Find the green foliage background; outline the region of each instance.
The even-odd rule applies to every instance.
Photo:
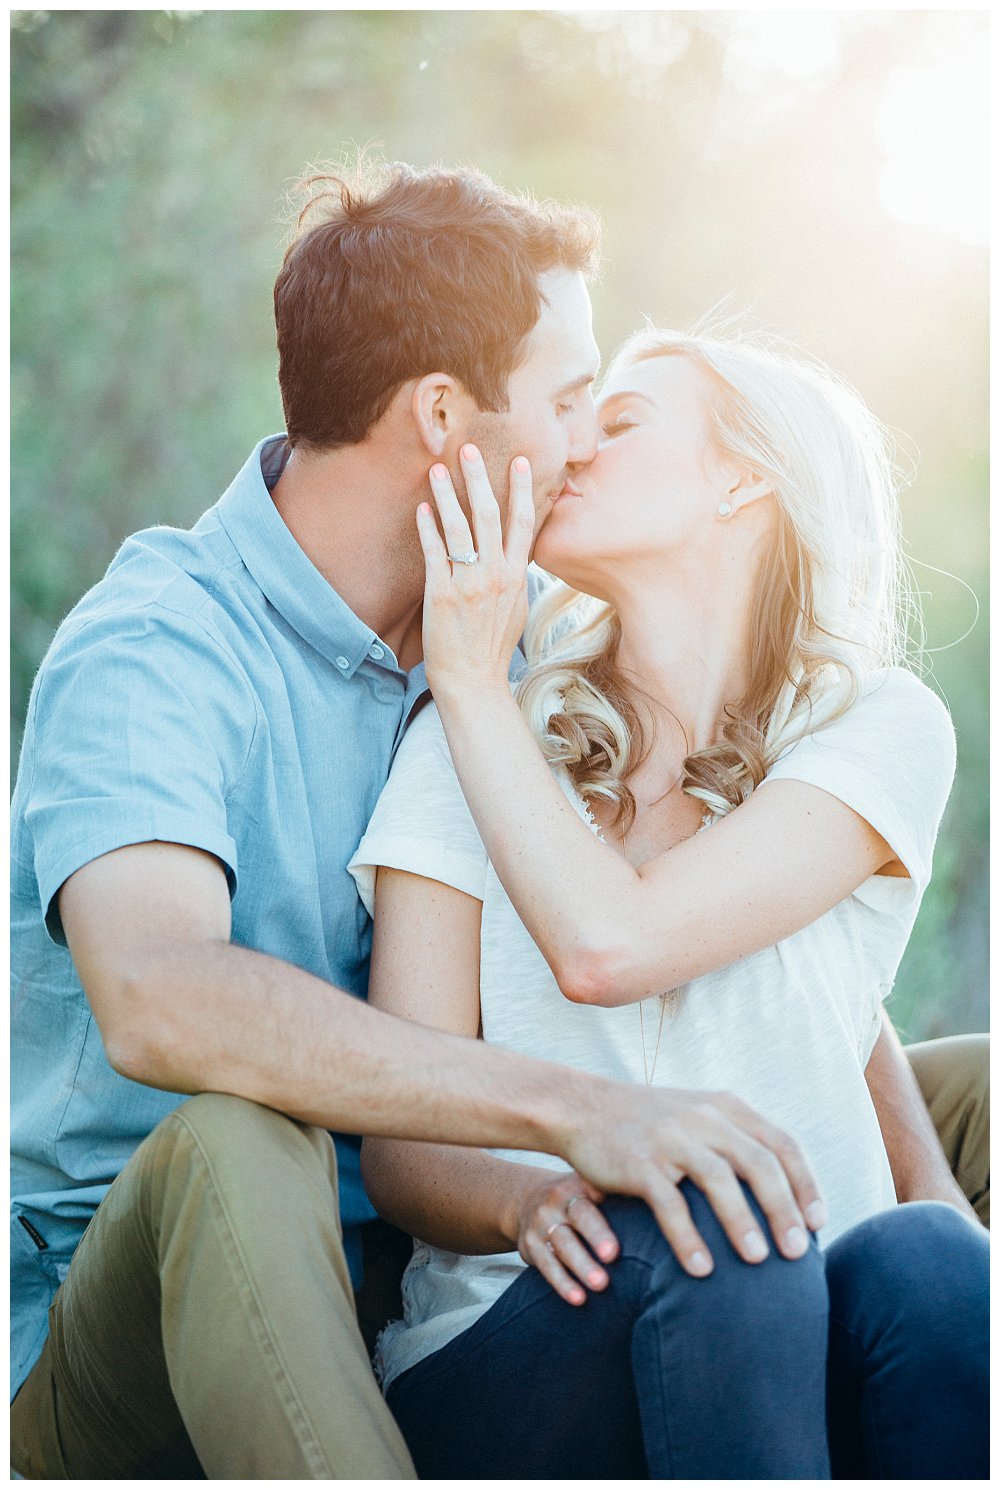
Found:
[[[893,71],[986,39],[986,17],[976,12],[838,12],[834,62],[806,75],[747,45],[747,20],[737,12],[356,11],[208,12],[19,12],[12,13],[12,401],[13,735],[16,748],[32,676],[58,622],[132,529],[155,523],[187,525],[218,496],[259,436],[281,427],[269,293],[281,257],[283,194],[305,167],[361,145],[415,163],[474,163],[510,186],[590,203],[605,219],[605,272],[594,293],[598,336],[606,353],[643,319],[685,326],[718,305],[801,344],[854,382],[901,440],[913,477],[904,496],[904,528],[926,603],[932,680],[951,706],[959,738],[959,774],[939,845],[935,874],[893,996],[894,1019],[909,1038],[985,1027],[987,1015],[986,570],[986,251],[939,231],[896,223],[879,205],[879,108]]]

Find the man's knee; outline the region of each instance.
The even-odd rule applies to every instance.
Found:
[[[193,1163],[208,1169],[217,1184],[225,1185],[228,1178],[255,1180],[260,1185],[307,1175],[324,1191],[337,1187],[336,1153],[330,1134],[262,1105],[228,1093],[201,1093],[187,1100],[161,1121],[144,1142],[145,1162],[155,1168],[182,1168]]]
[[[178,1121],[205,1147],[214,1151],[237,1145],[241,1150],[258,1143],[267,1147],[295,1142],[295,1134],[308,1139],[321,1132],[274,1109],[238,1096],[224,1093],[206,1092],[189,1098],[178,1106],[154,1131],[154,1136],[165,1126]]]

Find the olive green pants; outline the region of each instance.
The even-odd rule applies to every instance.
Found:
[[[335,1151],[328,1134],[236,1097],[209,1094],[195,1097],[168,1116],[136,1150],[89,1224],[50,1311],[48,1343],[12,1406],[11,1465],[28,1478],[416,1478],[408,1453],[376,1383],[359,1329],[339,1226]]]
[[[12,1407],[12,1465],[28,1478],[414,1478],[410,1458],[373,1378],[358,1324],[337,1219],[335,1155],[327,1134],[235,1097],[205,1095],[191,1099],[161,1123],[131,1158],[90,1223],[50,1312],[50,1339]],[[988,1222],[988,1039],[960,1037],[909,1048],[908,1053],[955,1173],[983,1221]],[[394,1273],[381,1305],[368,1300],[368,1319],[391,1317]]]
[[[984,1226],[990,1225],[989,1128],[990,1106],[989,1069],[989,1035],[974,1034],[942,1038],[906,1047],[906,1052],[955,1178]]]

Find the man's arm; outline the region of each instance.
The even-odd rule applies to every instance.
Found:
[[[393,1017],[361,1002],[300,969],[230,942],[230,905],[225,873],[213,856],[175,844],[147,843],[122,848],[90,862],[65,881],[58,898],[63,928],[112,1065],[128,1078],[173,1092],[230,1092],[332,1130],[468,1145],[528,1149],[560,1155],[599,1189],[639,1195],[649,1203],[682,1262],[705,1248],[676,1185],[686,1174],[705,1191],[737,1250],[754,1221],[734,1176],[744,1177],[764,1208],[779,1246],[789,1256],[802,1249],[785,1237],[791,1229],[822,1224],[822,1203],[802,1155],[791,1139],[733,1096],[639,1090]]]
[[[954,1178],[938,1139],[934,1126],[898,1037],[884,1008],[881,1031],[874,1047],[865,1073],[889,1159],[898,1200],[902,1202],[920,1200],[938,1200],[954,1206],[978,1222],[975,1214]]]

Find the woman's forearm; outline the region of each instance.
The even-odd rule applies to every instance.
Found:
[[[594,835],[555,781],[508,690],[491,685],[478,691],[437,687],[438,706],[461,784],[495,870],[566,997],[577,1002],[610,1006],[633,1002],[679,986],[783,940],[829,911],[894,856],[872,825],[835,796],[804,781],[765,782],[749,800],[705,833],[690,837],[635,868]]]
[[[462,1254],[474,1255],[508,1251],[517,1247],[519,1208],[529,1192],[561,1175],[564,1171],[506,1161],[477,1149],[370,1138],[362,1146],[362,1170],[368,1194],[383,1218],[431,1245]]]
[[[482,1151],[367,1139],[362,1148],[362,1168],[367,1190],[383,1216],[430,1245],[463,1255],[507,1253],[516,1250],[524,1262],[534,1266],[560,1296],[575,1307],[584,1304],[588,1291],[605,1289],[611,1280],[605,1266],[619,1254],[619,1243],[598,1206],[605,1195],[572,1171],[504,1161]]]
[[[526,926],[568,997],[586,993],[587,969],[622,946],[633,944],[641,914],[641,878],[622,856],[612,853],[598,840],[558,786],[508,689],[440,689],[434,693],[458,776],[492,863]],[[572,893],[567,893],[567,869],[572,865]]]

